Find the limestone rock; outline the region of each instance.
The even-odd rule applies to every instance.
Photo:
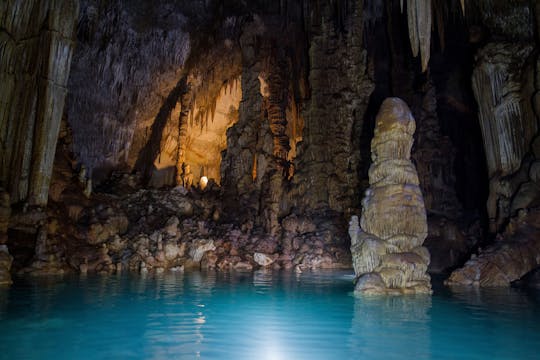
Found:
[[[164,229],[166,234],[171,237],[176,237],[178,233],[178,231],[179,219],[176,217],[172,217],[168,219]]]
[[[275,262],[275,257],[262,253],[256,252],[253,257],[254,261],[261,266],[265,267],[270,265]]]
[[[216,248],[213,240],[197,240],[193,242],[189,251],[189,255],[194,262],[200,262],[202,258],[207,251],[211,251],[216,250]]]
[[[91,224],[88,231],[87,238],[88,243],[93,245],[100,244],[104,242],[110,238],[118,234],[122,234],[126,232],[128,227],[129,222],[126,216],[122,214],[118,214],[107,218],[105,222],[99,222]]]
[[[369,172],[370,185],[362,202],[362,215],[359,228],[357,218],[353,217],[350,222],[349,233],[351,237],[351,249],[357,281],[355,292],[361,294],[431,293],[430,279],[426,272],[430,261],[429,252],[422,245],[427,235],[427,219],[422,195],[414,166],[410,160],[410,156],[415,128],[415,122],[407,105],[399,98],[389,98],[384,101],[377,117],[374,137],[371,144],[373,163]]]
[[[8,249],[6,245],[0,245],[0,285],[8,285],[12,283],[11,276],[10,272],[13,258],[9,253]]]
[[[178,245],[174,243],[168,243],[164,246],[165,258],[169,261],[171,261],[175,259],[184,255],[185,249],[185,242],[180,245]]]
[[[316,226],[314,222],[310,219],[308,217],[304,217],[295,215],[291,215],[282,220],[282,227],[287,231],[293,233],[301,234],[313,232],[316,230]]]
[[[535,211],[513,219],[507,227],[512,230],[502,235],[496,243],[483,250],[478,256],[471,257],[462,268],[455,270],[446,282],[447,285],[468,285],[484,287],[501,287],[510,286],[511,282],[516,281],[540,265],[540,211]]]

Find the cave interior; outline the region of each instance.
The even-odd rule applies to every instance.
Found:
[[[407,268],[413,262],[422,273],[415,278],[430,290],[428,273],[444,276],[448,283],[483,286],[508,286],[515,283],[540,281],[540,142],[538,122],[540,118],[540,2],[524,0],[400,0],[165,0],[157,2],[138,0],[6,0],[0,6],[0,283],[10,283],[12,276],[73,273],[160,272],[176,269],[252,270],[261,268],[294,270],[347,269],[378,275],[362,283],[384,282],[383,288],[416,288]],[[402,110],[410,130],[385,132],[386,117]],[[408,148],[384,159],[382,147],[391,142]],[[405,217],[420,222],[389,235]],[[379,181],[396,181],[383,190]],[[415,237],[415,247],[404,243]]]

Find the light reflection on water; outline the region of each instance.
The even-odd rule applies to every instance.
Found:
[[[297,273],[256,271],[224,274],[208,273],[165,274],[158,276],[100,276],[30,279],[19,279],[11,289],[0,289],[0,359],[198,359],[498,359],[518,359],[537,358],[537,350],[540,346],[540,304],[538,292],[529,293],[514,289],[483,290],[437,288],[434,296],[366,298],[355,298],[352,294],[352,275],[344,272]]]

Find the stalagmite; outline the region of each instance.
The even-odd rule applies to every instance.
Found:
[[[430,277],[426,273],[429,262],[429,252],[422,245],[427,235],[427,224],[425,208],[415,168],[411,161],[410,156],[415,128],[415,121],[407,105],[399,98],[389,98],[384,101],[377,117],[375,132],[371,145],[373,163],[369,171],[370,188],[366,192],[362,205],[362,215],[359,227],[357,218],[353,217],[350,224],[351,249],[357,281],[355,291],[359,294],[384,294],[431,293]]]

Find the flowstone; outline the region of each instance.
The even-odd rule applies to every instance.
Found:
[[[353,216],[350,223],[351,249],[356,277],[355,294],[431,294],[430,276],[426,273],[430,258],[428,250],[422,245],[427,235],[427,223],[425,207],[416,170],[410,159],[414,131],[416,126],[410,110],[405,102],[398,98],[388,98],[383,103],[377,117],[374,137],[371,144],[372,164],[369,171],[369,187],[362,202],[362,216],[359,224],[358,217]]]

